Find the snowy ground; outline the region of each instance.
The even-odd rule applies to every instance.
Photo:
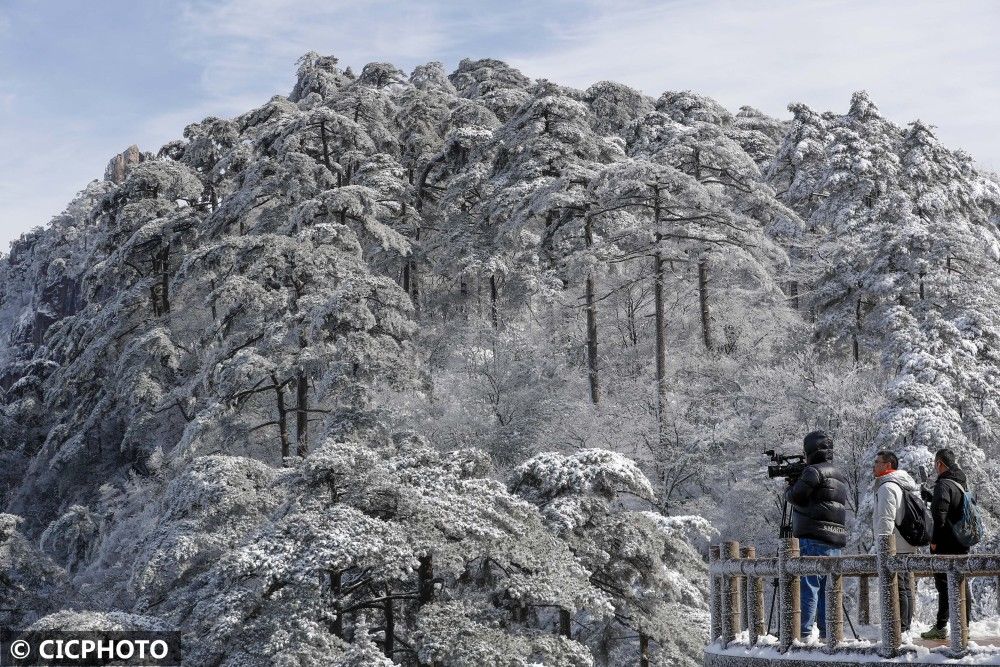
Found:
[[[882,659],[876,652],[879,630],[878,626],[855,626],[859,639],[855,639],[849,628],[845,628],[845,640],[840,651],[835,654],[824,653],[816,628],[808,639],[796,644],[796,650],[789,654],[780,654],[777,649],[778,638],[772,635],[760,638],[757,646],[748,649],[748,637],[745,631],[737,637],[737,643],[724,650],[715,645],[709,649],[714,653],[772,659],[784,657],[800,661],[805,660],[816,662],[891,662],[895,663],[1000,665],[1000,617],[970,623],[970,654],[958,659],[950,658],[946,652],[946,645],[939,648],[930,648],[916,644],[921,632],[928,630],[930,625],[916,621],[913,630],[903,636],[903,655],[891,660]]]
[[[817,647],[815,650],[799,650],[786,654],[779,653],[773,643],[772,645],[763,645],[748,649],[737,645],[721,651],[717,646],[706,650],[715,653],[725,655],[742,656],[772,660],[784,658],[801,662],[806,660],[817,663],[831,662],[840,663],[892,663],[909,664],[1000,665],[1000,654],[974,652],[955,660],[940,651],[932,651],[923,647],[917,647],[891,660],[882,658],[875,653],[869,652],[827,654]]]

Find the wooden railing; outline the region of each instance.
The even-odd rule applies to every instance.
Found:
[[[777,558],[757,558],[754,546],[741,548],[735,540],[711,546],[709,555],[711,640],[725,647],[734,642],[738,633],[747,630],[750,646],[756,645],[766,632],[764,595],[766,579],[777,580],[778,650],[786,653],[800,637],[801,618],[799,576],[826,576],[825,619],[826,651],[832,653],[850,649],[844,646],[844,577],[859,577],[858,618],[863,625],[869,622],[868,578],[877,579],[877,600],[880,612],[880,640],[877,650],[884,658],[899,655],[901,639],[898,577],[947,575],[950,619],[949,648],[954,655],[967,652],[969,639],[966,606],[967,579],[972,576],[1000,577],[1000,554],[945,556],[921,554],[896,554],[894,535],[878,536],[875,555],[800,556],[798,539],[792,538],[780,540]],[[1000,583],[997,579],[998,605],[1000,601]]]

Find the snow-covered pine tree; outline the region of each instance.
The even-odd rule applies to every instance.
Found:
[[[652,500],[653,491],[647,479],[631,460],[613,452],[584,449],[572,455],[540,454],[516,468],[511,481],[512,490],[539,507],[551,531],[563,538],[590,573],[591,583],[610,598],[614,613],[597,619],[589,610],[557,609],[552,622],[558,622],[560,634],[588,643],[600,663],[649,665],[655,653],[661,661],[692,666],[700,664],[707,592],[689,580],[705,568],[701,558],[659,514],[626,509],[629,499]]]

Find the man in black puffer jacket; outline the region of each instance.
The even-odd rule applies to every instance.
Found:
[[[920,489],[924,500],[929,501],[934,525],[930,548],[931,553],[943,555],[957,555],[968,554],[970,549],[959,542],[951,526],[961,518],[963,510],[964,494],[969,488],[966,473],[958,466],[955,453],[951,449],[945,448],[936,452],[934,461],[935,469],[938,475],[932,491],[925,486]],[[921,636],[926,639],[944,639],[946,635],[945,628],[949,619],[949,605],[947,581],[947,574],[935,574],[935,586],[939,597],[937,615],[935,625]],[[967,619],[971,620],[971,598],[970,591],[966,581],[966,609]]]
[[[841,469],[833,464],[833,440],[822,431],[815,431],[804,437],[804,450],[807,466],[797,480],[786,490],[786,498],[792,508],[792,533],[800,542],[800,553],[804,556],[836,556],[847,543],[846,519],[848,490],[846,477]],[[801,637],[806,640],[811,634],[814,621],[818,619],[820,639],[825,638],[825,577],[809,576],[801,578]]]

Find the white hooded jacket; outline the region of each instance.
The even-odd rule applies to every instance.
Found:
[[[894,532],[896,537],[896,553],[914,553],[918,548],[905,541],[898,529],[898,525],[902,522],[904,515],[903,489],[912,492],[918,492],[918,486],[911,476],[904,470],[895,470],[887,474],[877,478],[874,483],[875,491],[875,508],[873,514],[873,532],[875,536],[884,535]]]

